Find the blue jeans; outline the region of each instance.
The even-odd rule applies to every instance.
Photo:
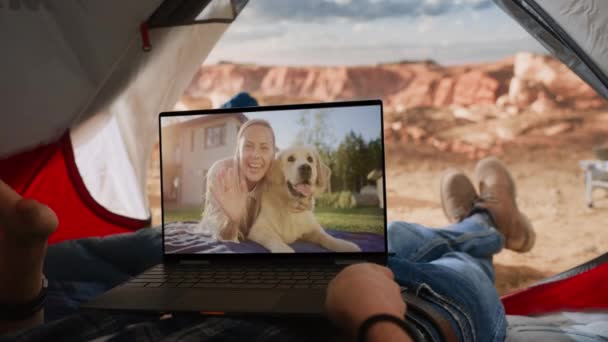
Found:
[[[399,283],[436,307],[452,325],[462,341],[502,341],[505,336],[506,323],[504,311],[493,284],[494,272],[491,261],[492,255],[500,251],[503,245],[502,236],[492,227],[490,218],[481,212],[472,216],[459,223],[442,230],[426,228],[420,225],[401,222],[391,223],[388,228],[389,249],[392,254],[388,264],[393,270]],[[134,234],[124,234],[103,238],[90,238],[65,242],[50,247],[45,263],[45,272],[49,278],[50,288],[46,311],[47,323],[77,313],[79,304],[162,261],[160,228],[143,229]],[[148,317],[137,317],[142,320]]]
[[[503,248],[503,237],[492,225],[492,221],[486,213],[477,213],[454,225],[441,229],[430,229],[417,224],[402,222],[392,222],[388,228],[389,251],[391,255],[389,259],[389,266],[393,271],[398,282],[409,291],[416,294],[435,307],[450,323],[459,336],[461,341],[501,341],[505,339],[507,323],[504,309],[494,286],[494,270],[491,257]]]

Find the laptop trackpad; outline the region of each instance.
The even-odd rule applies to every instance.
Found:
[[[198,311],[244,312],[271,312],[283,295],[283,293],[267,291],[242,291],[220,290],[205,290],[203,291],[192,291],[180,296],[170,304],[169,310]]]

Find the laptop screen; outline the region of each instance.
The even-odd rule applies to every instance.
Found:
[[[285,253],[384,253],[386,249],[386,223],[382,118],[382,105],[380,101],[356,102],[161,113],[160,118],[160,132],[163,240],[165,254]]]

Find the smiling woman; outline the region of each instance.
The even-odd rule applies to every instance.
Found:
[[[239,238],[244,238],[259,210],[260,187],[258,185],[264,178],[272,163],[275,152],[275,135],[270,125],[266,120],[254,119],[246,122],[240,127],[236,137],[237,143],[234,157],[217,161],[211,167],[206,177],[205,206],[197,231],[201,233],[206,233],[219,240],[238,242]]]

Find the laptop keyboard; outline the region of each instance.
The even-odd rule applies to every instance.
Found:
[[[158,265],[125,283],[121,286],[136,287],[191,288],[252,289],[306,289],[311,288],[323,290],[342,268],[334,265],[321,265],[317,267],[274,267],[266,266],[258,267],[254,266],[248,267],[215,266],[189,265],[168,267],[164,265]]]

